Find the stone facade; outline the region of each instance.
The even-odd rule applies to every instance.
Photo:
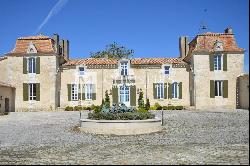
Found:
[[[240,75],[237,79],[238,87],[238,104],[237,102],[238,108],[247,109],[249,110],[249,74],[244,74]]]
[[[140,90],[144,93],[144,99],[149,99],[151,106],[157,103],[164,106],[171,105],[179,105],[187,107],[185,108],[193,107],[197,109],[212,108],[235,109],[237,104],[236,102],[237,76],[243,73],[244,55],[244,49],[238,47],[231,30],[224,33],[208,33],[197,35],[189,44],[186,37],[180,38],[180,56],[176,58],[144,58],[122,59],[88,58],[75,60],[69,58],[69,44],[68,40],[63,40],[59,43],[59,36],[55,34],[53,38],[45,36],[35,36],[18,38],[15,48],[9,53],[0,58],[0,81],[14,86],[7,94],[12,94],[14,105],[10,110],[15,111],[51,111],[68,106],[82,105],[83,106],[100,105],[105,96],[107,90],[112,103],[123,101],[129,106],[138,106],[138,99]],[[215,58],[218,54],[221,56],[220,62],[221,68],[214,70]],[[28,68],[32,71],[31,64],[33,64],[36,71],[33,73],[27,72]],[[215,84],[216,81],[222,81],[220,89]],[[216,90],[222,90],[219,96],[214,94]],[[35,58],[34,62],[30,61],[28,63],[28,58]],[[0,94],[6,91],[1,88]],[[126,66],[121,66],[126,62]]]

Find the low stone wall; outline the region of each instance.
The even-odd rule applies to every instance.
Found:
[[[88,133],[101,134],[105,134],[124,135],[133,135],[150,133],[159,131],[162,129],[161,124],[161,120],[157,118],[153,119],[141,120],[95,120],[85,119],[81,119],[81,131],[87,132]]]

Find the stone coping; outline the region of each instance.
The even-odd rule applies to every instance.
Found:
[[[80,130],[88,133],[99,134],[103,134],[108,135],[112,134],[117,135],[131,135],[146,134],[160,131],[162,130],[161,121],[158,117],[154,119],[138,120],[98,120],[84,119],[80,119],[81,123]]]
[[[138,120],[100,120],[84,119],[79,119],[83,122],[88,122],[103,123],[142,123],[149,122],[147,123],[152,122],[161,122],[161,118],[160,120],[157,116],[155,119]]]

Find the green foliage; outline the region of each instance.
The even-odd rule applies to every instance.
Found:
[[[162,108],[162,106],[158,103],[156,102],[154,106],[156,107],[156,110],[161,110]]]
[[[156,110],[156,107],[154,106],[152,106],[148,109],[151,110]]]
[[[171,106],[163,106],[163,110],[182,110],[185,108],[182,106],[175,106],[169,105]]]
[[[82,106],[75,106],[73,110],[75,111],[79,111],[82,110]]]
[[[65,111],[73,111],[73,107],[69,106],[68,105],[65,109]]]
[[[105,108],[110,108],[110,99],[107,89],[105,92],[105,96],[104,105],[107,107]]]
[[[94,53],[92,52],[90,53],[90,57],[93,58],[106,58],[104,57],[111,58],[121,59],[124,58],[129,58],[133,56],[134,51],[132,50],[127,49],[123,46],[119,46],[117,43],[113,42],[112,44],[107,45],[105,50],[99,51]]]
[[[144,108],[144,106],[143,93],[141,89],[140,89],[138,101],[138,107],[140,108]]]
[[[146,100],[145,109],[148,110],[150,109],[150,103],[148,97]]]
[[[144,108],[138,108],[137,112],[146,113],[149,111]]]
[[[97,113],[101,112],[101,106],[95,106],[94,108],[94,112]]]
[[[140,120],[151,119],[155,118],[155,115],[148,112],[144,113],[145,112],[129,112],[113,114],[114,113],[105,113],[101,112],[97,113],[93,112],[94,113],[89,113],[88,115],[88,119],[101,120],[101,119],[106,120]]]
[[[183,110],[185,108],[182,106],[175,106],[175,109],[178,110]]]

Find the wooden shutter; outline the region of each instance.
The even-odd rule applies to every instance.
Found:
[[[227,54],[224,54],[223,57],[223,71],[227,71]]]
[[[223,96],[224,98],[228,98],[228,80],[224,80],[223,83]]]
[[[154,99],[157,99],[157,84],[155,83],[153,83],[153,93]]]
[[[167,83],[164,83],[164,99],[167,99],[168,94],[167,93]]]
[[[179,99],[182,99],[182,82],[180,82],[179,85]]]
[[[36,60],[36,74],[40,74],[40,57],[37,57]]]
[[[78,100],[79,100],[83,99],[81,97],[81,84],[78,84]]]
[[[130,86],[130,106],[136,106],[136,86],[134,85],[135,86]]]
[[[82,100],[85,100],[85,88],[86,84],[83,84],[82,91]]]
[[[210,71],[214,71],[214,55],[209,55],[209,59],[210,67]]]
[[[112,95],[113,103],[118,103],[118,88],[116,87],[112,87]]]
[[[28,84],[27,83],[23,83],[23,101],[28,101]]]
[[[23,57],[23,74],[27,74],[27,58]]]
[[[215,98],[215,81],[214,80],[210,80],[210,98]]]
[[[94,93],[92,93],[92,100],[96,100],[96,95],[95,86],[96,85],[92,84],[92,89]]]
[[[67,84],[68,94],[68,101],[71,101],[71,84]]]
[[[168,83],[168,98],[171,99],[172,99],[172,84],[170,83]]]
[[[40,101],[40,83],[36,83],[36,101]]]

